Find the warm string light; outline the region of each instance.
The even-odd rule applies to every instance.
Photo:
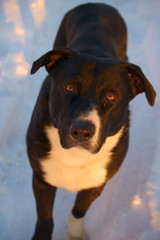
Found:
[[[135,206],[140,207],[142,204],[142,199],[137,195],[135,195],[132,200],[132,205]]]

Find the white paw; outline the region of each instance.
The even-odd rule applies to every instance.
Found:
[[[85,236],[84,227],[84,217],[79,219],[77,219],[71,214],[73,213],[70,213],[66,227],[66,239],[64,240],[87,240]]]

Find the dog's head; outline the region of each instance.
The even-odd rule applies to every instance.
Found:
[[[63,148],[81,147],[93,153],[98,152],[101,148],[107,137],[112,136],[118,132],[125,123],[128,115],[128,104],[134,97],[140,93],[145,93],[148,102],[152,107],[154,104],[156,94],[153,88],[139,67],[133,64],[106,59],[98,59],[91,56],[82,55],[68,49],[58,49],[50,51],[34,62],[31,70],[31,74],[34,74],[40,67],[45,66],[51,78],[51,87],[49,97],[49,109],[51,121],[54,127],[58,128],[60,141]]]

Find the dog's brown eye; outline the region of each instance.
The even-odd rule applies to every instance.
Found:
[[[113,93],[108,93],[106,99],[106,100],[113,101],[117,98],[116,97]]]
[[[107,107],[108,105],[111,106],[109,105],[113,103],[116,102],[117,98],[117,95],[114,93],[111,92],[109,93],[105,96],[104,102],[104,106]]]
[[[128,73],[128,77],[131,78],[132,76],[132,75],[129,71]]]
[[[75,90],[72,84],[69,84],[65,86],[65,90],[68,92],[73,93]]]

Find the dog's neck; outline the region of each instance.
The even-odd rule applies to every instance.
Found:
[[[119,58],[117,51],[114,45],[113,40],[107,39],[107,35],[105,38],[106,43],[107,42],[109,43],[103,47],[101,46],[103,46],[101,43],[102,40],[100,39],[93,39],[91,40],[89,39],[84,42],[84,39],[83,41],[79,41],[79,43],[77,43],[76,39],[69,45],[69,49],[70,48],[74,50],[74,49],[80,53],[83,54],[91,55],[98,58],[102,58],[113,59],[118,60]],[[83,36],[82,37],[83,39]],[[108,46],[110,47],[107,47]]]

